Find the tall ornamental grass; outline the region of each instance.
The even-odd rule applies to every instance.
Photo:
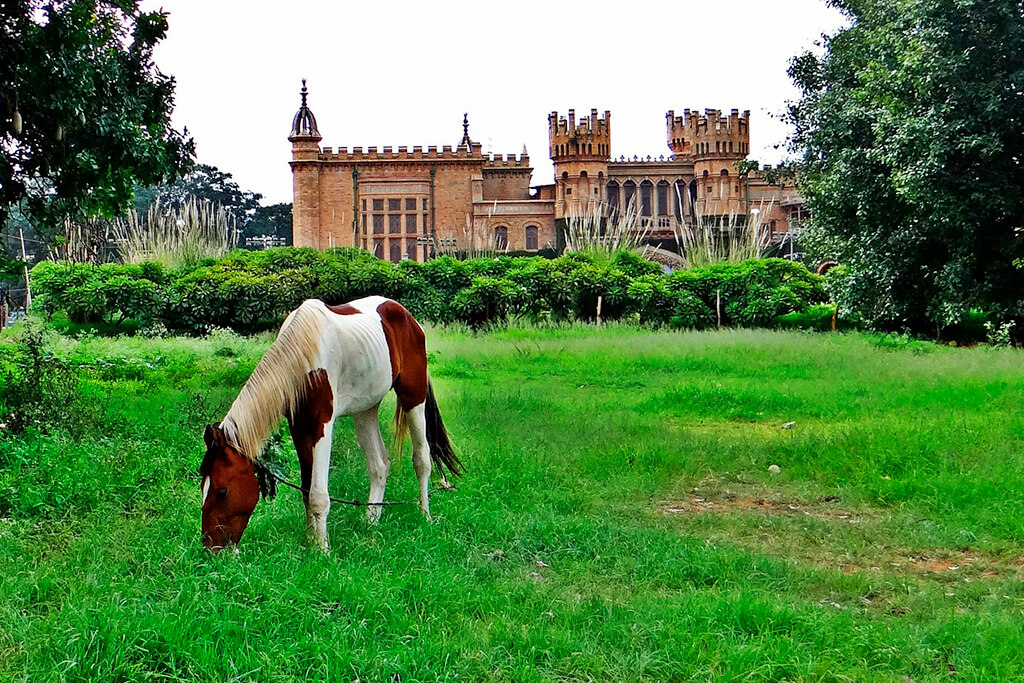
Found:
[[[142,221],[134,210],[124,218],[114,223],[113,230],[119,245],[122,258],[126,263],[140,263],[144,261],[155,261],[170,269],[192,266],[207,258],[221,258],[236,246],[235,224],[233,218],[224,208],[192,197],[179,208],[168,207],[158,200],[151,205]]]

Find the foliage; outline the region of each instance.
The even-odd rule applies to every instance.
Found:
[[[74,427],[81,424],[80,415],[78,377],[66,361],[54,355],[49,347],[47,331],[37,320],[20,325],[17,343],[11,348],[5,349],[0,364],[0,421],[6,430],[18,433],[30,428],[45,431],[56,428],[76,432]]]
[[[1020,117],[1024,63],[1024,10],[1018,0],[948,1],[836,0],[835,4],[846,13],[852,25],[827,40],[824,57],[808,53],[794,58],[789,72],[803,95],[788,112],[795,131],[791,144],[801,155],[796,169],[812,218],[807,232],[813,250],[849,266],[835,289],[840,311],[859,311],[869,325],[889,329],[937,330],[962,320],[972,308],[982,308],[1001,320],[1024,320],[1024,273],[1012,265],[1024,252],[1020,229],[1024,222],[1024,164],[1024,117]]]
[[[144,326],[157,321],[167,329],[201,333],[212,326],[248,331],[273,328],[304,298],[318,298],[334,305],[364,296],[381,295],[401,301],[420,319],[440,323],[462,322],[475,329],[518,316],[541,320],[597,320],[599,300],[603,322],[635,314],[644,325],[700,328],[715,319],[713,312],[719,306],[724,324],[765,326],[779,315],[801,311],[824,300],[822,280],[801,265],[775,258],[700,268],[663,275],[660,268],[627,251],[605,256],[574,253],[556,259],[492,257],[461,261],[445,256],[422,264],[407,260],[398,265],[377,259],[364,250],[343,248],[322,252],[307,248],[278,248],[257,252],[235,251],[220,259],[207,259],[174,269],[154,262],[99,266],[41,263],[32,272],[42,311],[50,314],[64,310],[73,324],[104,321],[116,327],[129,318]],[[143,281],[131,287],[130,280]]]
[[[164,11],[142,12],[135,0],[113,3],[94,0],[70,0],[48,3],[37,0],[11,0],[0,5],[0,180],[0,224],[4,224],[12,208],[20,205],[47,237],[52,238],[66,216],[120,215],[130,204],[134,182],[154,183],[185,170],[193,155],[193,142],[171,128],[170,114],[173,103],[174,79],[159,72],[152,60],[153,49],[165,36],[168,22]]]
[[[271,235],[285,238],[291,245],[292,231],[292,203],[279,203],[271,205],[256,207],[250,220],[238,223],[244,237],[256,237],[264,235]]]
[[[261,209],[259,202],[261,194],[241,189],[230,173],[222,171],[215,166],[204,164],[195,164],[187,174],[168,184],[136,188],[135,212],[140,215],[147,215],[155,205],[159,205],[163,213],[181,213],[190,204],[197,203],[223,211],[240,230],[245,231]],[[290,204],[278,205],[288,207],[288,222],[290,231]]]

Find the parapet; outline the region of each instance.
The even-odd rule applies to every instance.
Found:
[[[473,142],[471,151],[464,146],[454,148],[450,145],[422,147],[418,145],[411,148],[404,146],[393,147],[388,145],[381,148],[374,146],[366,148],[360,147],[339,147],[336,151],[331,147],[325,147],[319,157],[321,161],[409,160],[488,160],[487,156],[483,154],[481,143]]]
[[[495,155],[485,162],[484,169],[515,169],[532,170],[530,164],[530,160],[528,155],[524,153],[520,155],[511,154],[501,155]]]

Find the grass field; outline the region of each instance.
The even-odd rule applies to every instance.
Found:
[[[387,509],[379,526],[369,527],[361,510],[334,507],[329,523],[333,552],[326,557],[305,542],[301,499],[290,489],[258,507],[237,555],[210,555],[200,547],[198,467],[203,425],[220,417],[270,340],[221,334],[202,340],[87,339],[58,341],[59,352],[81,365],[83,402],[67,429],[0,437],[0,681],[550,681],[1007,681],[1024,679],[1024,366],[1020,352],[987,348],[953,349],[889,338],[748,331],[661,333],[614,327],[507,331],[482,335],[434,329],[429,336],[439,406],[468,471],[455,492],[435,492],[431,525],[412,507]],[[336,429],[331,489],[337,497],[366,497],[366,472],[347,419]],[[416,479],[407,453],[392,475],[387,500],[413,499]]]

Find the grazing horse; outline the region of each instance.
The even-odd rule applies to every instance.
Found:
[[[258,364],[220,424],[206,426],[204,438],[207,450],[200,468],[202,503],[202,544],[214,551],[239,542],[261,494],[272,499],[276,481],[259,459],[268,433],[286,416],[298,456],[309,534],[325,552],[329,548],[326,522],[330,506],[328,483],[333,424],[338,416],[353,416],[358,444],[365,453],[370,484],[367,517],[372,524],[379,520],[390,461],[381,436],[378,413],[380,402],[390,388],[396,392],[396,443],[400,446],[406,433],[411,434],[414,466],[419,485],[419,505],[429,520],[429,479],[433,460],[445,486],[444,467],[457,476],[463,468],[451,446],[428,378],[424,331],[403,305],[381,297],[369,297],[339,306],[329,306],[318,300],[305,300],[285,321],[276,340]]]

